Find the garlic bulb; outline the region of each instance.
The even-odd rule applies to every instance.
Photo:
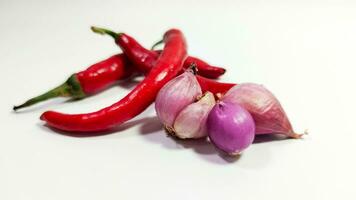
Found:
[[[183,108],[192,103],[197,99],[197,97],[203,95],[199,84],[194,75],[191,71],[187,71],[168,82],[159,92],[156,98],[155,104],[155,108],[157,115],[160,120],[164,125],[167,130],[172,130],[174,122],[178,114]]]
[[[182,139],[191,138],[199,138],[207,136],[206,123],[208,115],[211,110],[215,104],[215,100],[214,95],[210,92],[206,92],[200,99],[200,100],[187,106],[180,112],[175,120],[174,125],[173,134],[178,137]]]

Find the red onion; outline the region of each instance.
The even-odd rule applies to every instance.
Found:
[[[287,116],[280,103],[277,99],[271,92],[261,85],[252,83],[243,83],[235,86],[228,91],[222,99],[222,101],[241,105],[243,107],[251,114],[255,122],[256,126],[256,134],[264,134],[277,133],[286,135],[293,138],[300,138],[303,134],[296,134],[293,130],[292,126]]]
[[[207,124],[208,134],[211,141],[217,148],[231,155],[236,155],[245,149],[253,142],[255,134],[255,125],[252,116],[242,107],[237,104],[228,103],[222,102],[218,102],[213,108],[210,112],[208,117]]]

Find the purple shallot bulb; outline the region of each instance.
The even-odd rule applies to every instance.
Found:
[[[210,141],[219,149],[226,153],[230,155],[235,155],[239,154],[249,146],[253,142],[255,134],[255,126],[254,121],[251,115],[242,107],[237,104],[228,103],[222,102],[218,102],[213,108],[210,112],[207,121],[207,128]]]

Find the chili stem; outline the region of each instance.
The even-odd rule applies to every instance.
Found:
[[[61,96],[68,96],[68,94],[66,94],[66,92],[69,88],[69,86],[65,83],[43,94],[36,97],[30,99],[24,103],[20,105],[16,106],[13,107],[13,110],[18,110],[18,109],[30,106],[39,102],[45,101],[45,100]]]
[[[161,40],[153,44],[153,47],[152,45],[151,50],[153,50],[159,45],[163,43],[163,40]]]
[[[59,97],[70,97],[78,99],[83,98],[85,95],[75,75],[71,75],[66,82],[55,88],[36,97],[32,98],[28,100],[24,103],[20,105],[16,106],[13,107],[14,112],[15,111],[21,108],[27,107],[32,105],[52,98]]]
[[[105,35],[109,35],[115,39],[121,35],[123,33],[117,33],[113,31],[103,28],[92,26],[91,29],[93,32],[104,35],[107,34]]]

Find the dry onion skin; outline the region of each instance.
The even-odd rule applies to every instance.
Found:
[[[167,130],[172,130],[173,128],[174,122],[176,118],[180,111],[190,104],[194,102],[197,98],[197,97],[203,95],[199,84],[195,76],[192,71],[188,70],[170,81],[160,90],[156,98],[155,103],[155,108],[157,115],[160,120],[164,125]]]
[[[215,104],[215,100],[214,95],[210,92],[206,92],[198,101],[187,106],[180,112],[175,120],[173,134],[178,137],[182,139],[201,138],[207,136],[206,123],[208,115],[211,110]]]
[[[235,86],[228,91],[222,98],[222,101],[236,104],[240,105],[246,109],[252,116],[255,122],[256,128],[256,134],[283,134],[289,137],[294,138],[301,138],[303,134],[299,134],[295,133],[289,120],[285,112],[277,98],[268,90],[263,86],[258,84],[250,83],[244,83]]]

